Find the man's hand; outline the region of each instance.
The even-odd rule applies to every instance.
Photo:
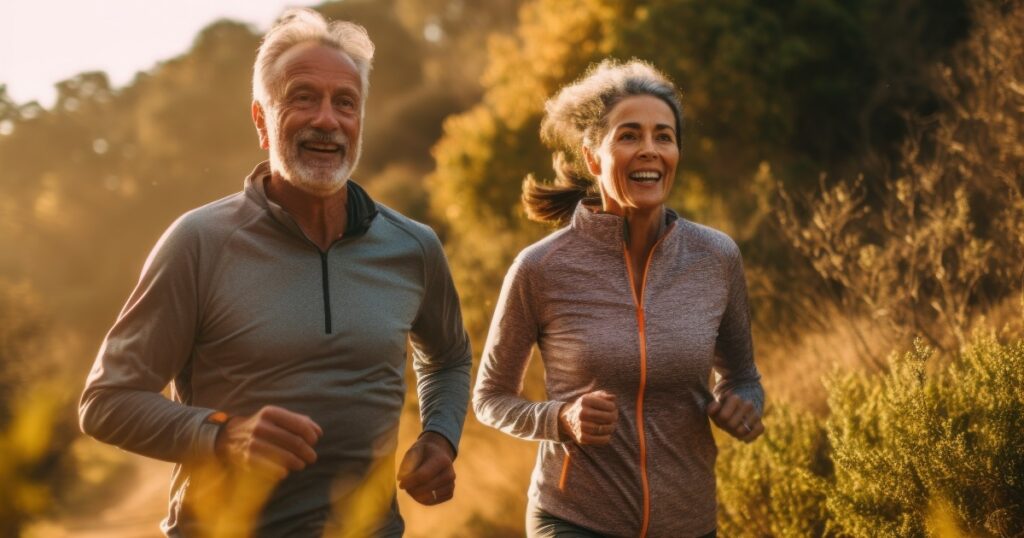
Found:
[[[753,441],[764,432],[764,427],[759,413],[753,405],[732,393],[724,393],[719,400],[713,401],[707,406],[707,412],[711,419],[718,427],[737,439],[746,443]]]
[[[450,443],[440,434],[428,431],[421,435],[404,456],[398,471],[399,487],[404,490],[419,503],[428,506],[442,503],[451,499],[454,495],[455,481],[455,474],[453,466],[454,452]]]
[[[215,444],[217,455],[234,464],[267,472],[278,479],[284,478],[289,472],[301,470],[316,461],[317,457],[314,447],[324,431],[309,417],[274,406],[265,406],[256,413],[248,417],[238,416],[230,418],[218,434]]]
[[[559,422],[560,430],[581,445],[604,445],[609,443],[617,425],[618,415],[615,395],[602,390],[598,390],[583,395],[570,404],[564,404],[559,412]]]

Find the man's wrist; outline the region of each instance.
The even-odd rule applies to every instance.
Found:
[[[433,430],[427,430],[421,433],[420,438],[422,440],[438,446],[446,450],[452,460],[455,459],[457,452],[454,446],[447,437]]]
[[[223,411],[216,411],[207,416],[204,422],[211,424],[217,427],[217,431],[214,440],[214,454],[218,459],[226,460],[227,452],[227,436],[226,431],[228,422],[233,418]]]

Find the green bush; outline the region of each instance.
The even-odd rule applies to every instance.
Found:
[[[888,373],[875,375],[860,373],[835,374],[827,380],[830,414],[827,421],[780,407],[766,417],[766,436],[749,446],[731,442],[723,445],[718,464],[720,511],[719,522],[723,535],[734,536],[994,536],[1018,536],[1024,533],[1024,340],[1002,345],[992,334],[977,336],[959,355],[945,360],[921,344],[903,355],[892,354]]]
[[[746,445],[732,440],[722,444],[717,467],[719,511],[719,528],[721,536],[823,536],[827,520],[825,494],[833,475],[826,431],[820,418],[783,406],[776,406],[765,418],[766,434],[755,443]]]
[[[977,338],[963,353],[937,373],[929,374],[925,368],[933,353],[922,345],[901,357],[894,356],[891,372],[880,378],[858,375],[837,376],[829,381],[831,417],[827,425],[836,469],[834,490],[828,495],[828,508],[844,531],[854,536],[925,536],[931,519],[942,517],[953,521],[967,533],[1010,537],[1024,531],[1024,359],[1024,341],[1002,346],[992,335]],[[944,507],[941,514],[935,514],[935,505]]]

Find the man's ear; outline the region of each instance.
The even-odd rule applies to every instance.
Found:
[[[596,155],[585,145],[583,145],[582,150],[589,172],[595,177],[599,177],[601,174],[601,169],[600,158]]]
[[[260,146],[263,150],[269,150],[269,137],[266,122],[265,114],[263,108],[258,101],[253,100],[251,110],[252,118],[258,133]]]

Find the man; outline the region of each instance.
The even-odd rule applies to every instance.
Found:
[[[270,155],[246,180],[242,192],[184,214],[161,238],[144,266],[140,281],[100,349],[80,403],[82,431],[103,441],[149,457],[175,462],[169,512],[161,527],[168,536],[209,534],[217,512],[229,504],[224,484],[256,484],[251,477],[272,477],[274,481],[256,507],[250,527],[231,527],[266,536],[316,536],[339,531],[398,537],[404,528],[395,503],[393,457],[403,401],[407,335],[411,335],[424,432],[407,452],[398,471],[399,486],[422,505],[446,502],[454,493],[453,461],[467,407],[471,354],[456,295],[439,239],[430,229],[376,203],[349,177],[358,162],[373,45],[362,27],[347,22],[328,23],[313,10],[290,9],[266,35],[255,59],[252,113],[261,145]],[[367,522],[365,513],[381,497],[384,508]],[[173,402],[159,394],[173,380]],[[366,529],[354,532],[352,524],[361,517]],[[385,469],[385,482],[369,479]]]

